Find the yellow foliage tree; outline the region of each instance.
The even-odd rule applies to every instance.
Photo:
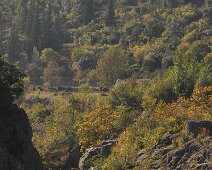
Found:
[[[122,113],[122,111],[118,110],[112,111],[111,107],[108,105],[103,105],[97,104],[93,111],[88,114],[84,117],[82,122],[79,125],[77,135],[78,133],[79,140],[81,145],[84,146],[91,146],[89,145],[95,146],[102,143],[105,140],[110,139],[116,137],[119,130],[118,126],[118,122],[121,117]]]

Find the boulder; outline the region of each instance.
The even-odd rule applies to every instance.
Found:
[[[39,117],[44,118],[45,118],[51,115],[52,111],[51,111],[47,109],[44,110],[38,113]]]
[[[80,159],[79,164],[79,168],[80,170],[84,170],[91,169],[91,168],[95,169],[95,167],[88,167],[90,166],[85,164],[91,159],[94,158],[101,158],[103,159],[108,157],[111,152],[111,150],[114,145],[117,141],[117,139],[113,139],[115,140],[107,140],[103,142],[101,146],[97,147],[93,147],[86,150],[82,157]]]
[[[159,147],[168,146],[172,144],[172,134],[169,132],[167,133],[158,140],[155,146],[155,148]]]
[[[212,138],[210,137],[208,137],[201,141],[201,143],[199,145],[200,149],[192,154],[186,162],[184,168],[187,169],[197,169],[208,170],[212,169],[212,161],[211,163],[212,157]]]
[[[93,147],[86,150],[86,151],[80,159],[79,164],[79,169],[81,170],[85,170],[89,169],[88,165],[86,165],[86,162],[90,159],[98,156],[99,154],[100,156],[101,151],[101,147]]]

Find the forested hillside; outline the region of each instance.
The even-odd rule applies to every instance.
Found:
[[[133,169],[177,169],[191,169],[185,161],[192,160],[192,167],[204,167],[190,155],[183,160],[170,161],[164,156],[164,152],[151,155],[157,147],[161,149],[160,141],[167,132],[172,140],[166,151],[171,155],[170,151],[185,147],[188,141],[197,141],[200,150],[210,142],[211,130],[203,126],[197,136],[190,134],[185,135],[185,124],[190,121],[212,121],[212,0],[206,0],[0,0],[0,90],[10,89],[10,100],[21,107],[27,112],[33,131],[33,144],[40,154],[46,169],[63,169],[67,170],[72,168],[89,169],[89,168],[110,170]],[[212,150],[201,163],[209,169],[211,168]],[[13,71],[7,71],[9,67]],[[147,156],[141,158],[141,154]]]

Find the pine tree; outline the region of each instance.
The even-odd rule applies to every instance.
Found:
[[[115,23],[115,14],[114,5],[114,1],[113,0],[109,0],[108,7],[107,15],[105,20],[105,24],[108,26],[114,25]]]
[[[84,11],[83,16],[83,23],[86,24],[90,23],[94,17],[94,13],[95,13],[93,0],[83,0],[83,10],[81,11]]]
[[[18,41],[18,37],[17,32],[18,32],[15,25],[14,24],[10,30],[10,32],[8,42],[8,48],[7,46],[8,50],[7,53],[10,61],[16,61],[18,56],[18,52],[17,45],[19,43]]]

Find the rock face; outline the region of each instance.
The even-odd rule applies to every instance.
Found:
[[[36,150],[35,149],[32,144],[32,130],[27,116],[24,110],[20,109],[15,105],[10,104],[10,107],[3,107],[5,106],[0,107],[0,170],[42,170],[43,168],[40,157]]]
[[[113,146],[117,141],[116,139],[112,140],[108,140],[104,141],[100,147],[93,147],[86,150],[86,151],[80,159],[79,164],[79,169],[82,170],[88,170],[89,168],[91,169],[93,168],[96,169],[93,167],[89,167],[89,165],[87,165],[87,163],[90,159],[97,158],[101,158],[103,159],[108,157],[111,152],[111,150]]]
[[[166,169],[185,170],[196,169],[208,170],[212,169],[212,136],[210,136],[211,132],[200,138],[195,138],[179,146],[176,145],[176,139],[181,136],[182,138],[182,134],[178,133],[179,134],[173,134],[169,132],[162,136],[155,145],[155,146],[149,149],[141,150],[137,155],[137,159],[136,166],[142,169],[159,169],[161,170]],[[211,126],[210,126],[212,122],[208,121],[194,122],[193,121],[188,123],[187,128],[186,134],[189,133],[193,133],[196,137],[200,132],[201,128],[205,128],[209,132]]]

